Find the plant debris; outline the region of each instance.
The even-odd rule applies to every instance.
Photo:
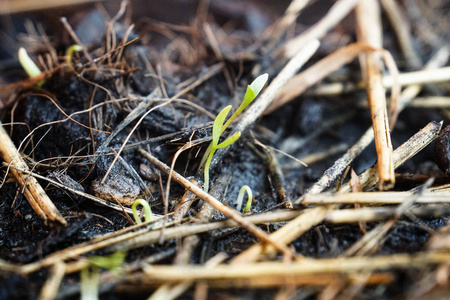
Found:
[[[450,42],[447,0],[424,3],[415,0],[219,1],[86,1],[82,3],[43,1],[23,8],[22,1],[9,1],[0,10],[5,29],[0,37],[0,155],[2,159],[0,193],[0,299],[114,299],[128,297],[139,299],[208,299],[229,297],[251,299],[439,298],[449,293],[449,138]]]

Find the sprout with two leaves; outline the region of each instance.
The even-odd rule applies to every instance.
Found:
[[[221,135],[235,118],[240,115],[245,108],[258,96],[268,79],[268,74],[264,74],[257,77],[248,87],[242,103],[229,119],[224,123],[228,114],[231,109],[231,105],[224,108],[217,116],[213,124],[212,141],[205,153],[201,162],[200,166],[204,166],[204,191],[208,193],[209,187],[209,169],[215,150],[227,147],[234,143],[240,137],[241,133],[237,132],[223,142],[219,144],[219,142]]]

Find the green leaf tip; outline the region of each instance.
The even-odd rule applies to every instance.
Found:
[[[243,100],[238,108],[228,120],[222,127],[222,134],[225,130],[237,116],[241,114],[244,109],[257,97],[263,88],[266,83],[268,79],[268,75],[267,73],[257,77],[251,84],[247,86],[247,89],[245,94]]]
[[[40,69],[39,68],[29,56],[25,48],[21,47],[18,52],[18,58],[21,65],[28,75],[28,76],[33,77],[40,75],[42,73]]]
[[[261,91],[265,85],[268,80],[268,74],[266,73],[259,76],[250,84],[250,88],[254,91],[255,95],[255,97],[258,96]]]
[[[226,117],[231,109],[232,105],[229,105],[224,108],[217,116],[215,120],[213,125],[212,140],[213,147],[217,145],[219,141],[222,132],[221,130]]]

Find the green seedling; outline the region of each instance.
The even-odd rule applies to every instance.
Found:
[[[253,196],[252,197],[252,192],[250,187],[246,185],[245,185],[243,186],[242,186],[238,195],[237,201],[237,205],[236,209],[239,211],[241,210],[243,202],[244,194],[247,193],[247,202],[245,207],[244,208],[243,213],[247,213],[250,210],[252,202]]]
[[[143,207],[144,211],[145,218],[145,222],[151,221],[153,218],[153,216],[152,211],[148,202],[143,199],[137,199],[133,202],[132,207],[133,216],[135,220],[135,221],[137,224],[141,224],[143,222],[142,221],[139,216],[139,212],[137,210],[137,206],[140,205]]]
[[[213,125],[213,139],[204,154],[200,166],[204,166],[204,190],[207,192],[209,188],[209,168],[214,152],[218,149],[227,147],[236,141],[240,136],[240,132],[236,133],[231,137],[220,144],[218,144],[221,135],[235,118],[240,115],[245,108],[258,96],[268,79],[268,74],[264,74],[259,76],[247,87],[247,91],[241,104],[224,125],[224,122],[226,117],[231,109],[231,106],[228,106],[223,109],[216,118]]]
[[[75,44],[71,46],[66,50],[66,62],[69,66],[70,65],[72,64],[72,60],[75,52],[83,51],[81,50],[84,49],[80,46],[76,44]]]
[[[18,56],[19,62],[24,70],[25,70],[29,77],[34,77],[39,75],[42,73],[40,69],[39,68],[29,56],[25,48],[21,47],[18,52]],[[41,86],[44,82],[44,80],[37,82],[37,86]]]
[[[234,143],[240,137],[241,133],[239,131],[221,143],[219,145],[219,141],[221,134],[221,129],[226,117],[231,109],[231,104],[222,110],[217,116],[214,122],[213,127],[212,135],[211,150],[210,150],[205,164],[204,173],[204,191],[208,193],[209,187],[209,168],[214,154],[216,150],[227,147]]]
[[[105,269],[119,273],[124,260],[126,256],[126,252],[118,251],[108,256],[92,256],[88,258],[89,265],[81,271],[80,277],[81,297],[82,300],[98,300],[98,290],[99,282],[98,278],[100,269]]]
[[[247,85],[247,90],[243,100],[241,104],[238,108],[222,127],[220,133],[221,135],[234,119],[241,114],[244,109],[258,96],[268,79],[268,75],[267,73],[257,77],[248,87]],[[200,167],[204,165],[211,149],[212,143],[211,143],[205,152],[205,153],[200,164]]]

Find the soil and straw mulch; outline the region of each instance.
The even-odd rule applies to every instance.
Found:
[[[450,119],[449,1],[386,0],[200,1],[84,1],[18,1],[1,3],[0,90],[0,153],[2,158],[0,200],[0,299],[125,299],[288,299],[449,298],[450,238],[447,222],[450,212],[450,129],[444,129]],[[257,98],[222,132],[220,141],[241,134],[236,142],[215,152],[209,165],[209,189],[205,188],[203,159],[212,142],[213,123],[224,107],[232,105],[230,116],[240,105],[249,85],[260,75],[268,74],[268,81]],[[22,46],[39,68],[37,76],[28,77],[16,56]],[[252,189],[251,207],[245,214],[236,200],[243,185]],[[137,210],[134,217],[131,205],[139,198],[149,203],[154,217]]]

